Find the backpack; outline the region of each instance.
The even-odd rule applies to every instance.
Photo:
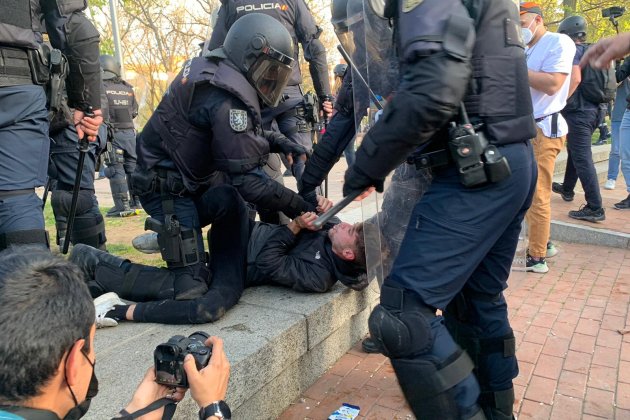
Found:
[[[615,97],[617,86],[614,67],[607,69],[595,69],[588,65],[582,69],[582,79],[579,85],[578,89],[584,99],[592,103],[598,104],[611,102]]]

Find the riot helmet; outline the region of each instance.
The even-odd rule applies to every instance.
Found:
[[[558,28],[558,32],[567,35],[575,40],[584,41],[586,38],[587,25],[586,20],[581,16],[575,15],[567,18],[563,20],[560,24]]]
[[[347,69],[347,64],[337,64],[334,68],[333,72],[335,77],[338,77],[343,78],[345,73]]]
[[[246,77],[266,105],[273,107],[277,105],[288,82],[292,69],[294,49],[291,36],[282,23],[270,16],[258,13],[251,13],[240,18],[232,25],[227,34],[222,49],[225,55]],[[210,56],[215,55],[211,51]]]
[[[103,77],[102,75],[103,80],[108,80],[120,77],[121,73],[121,66],[113,56],[109,55],[101,55],[99,58],[100,65],[103,71]]]

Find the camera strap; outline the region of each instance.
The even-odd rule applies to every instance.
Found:
[[[164,407],[164,412],[161,420],[171,420],[174,414],[178,403],[168,398],[164,397],[155,401],[144,408],[131,413],[127,412],[124,408],[120,411],[121,417],[116,417],[115,419],[131,420],[136,419],[148,413],[158,409]]]

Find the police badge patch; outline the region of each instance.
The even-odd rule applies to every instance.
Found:
[[[402,9],[403,13],[407,13],[414,9],[421,4],[424,0],[403,0]]]
[[[230,109],[229,114],[229,120],[230,126],[234,131],[239,132],[244,132],[247,128],[247,112],[244,110]]]

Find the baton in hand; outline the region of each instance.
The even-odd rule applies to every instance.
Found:
[[[313,222],[313,226],[317,228],[321,228],[333,217],[351,203],[356,198],[364,191],[358,191],[351,194],[345,197],[331,208],[327,211],[321,215]]]
[[[74,224],[77,204],[84,164],[85,157],[89,148],[89,144],[86,133],[79,141],[78,149],[80,153],[75,178],[75,182],[73,188],[73,192],[70,210],[68,217],[66,232],[62,249],[62,254],[67,254],[72,235]],[[84,112],[84,115],[91,118],[95,116],[90,107],[88,111]]]

